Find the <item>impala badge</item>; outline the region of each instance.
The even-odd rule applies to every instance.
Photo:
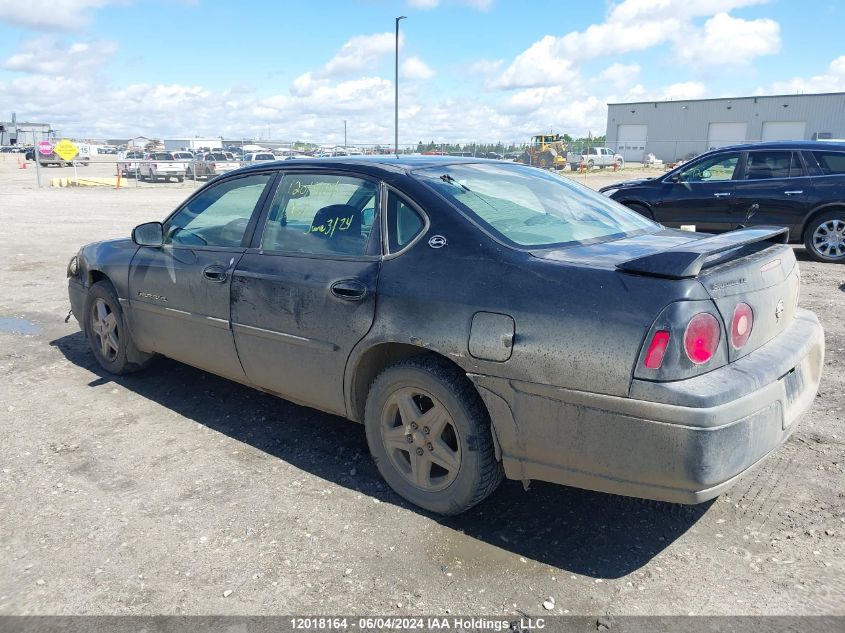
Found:
[[[775,315],[777,320],[780,320],[785,310],[785,308],[783,300],[782,299],[778,301],[778,302],[775,309]]]
[[[166,302],[168,301],[166,296],[154,294],[155,293],[150,293],[139,291],[138,296],[143,298],[150,299],[157,301]]]
[[[445,237],[441,235],[434,235],[429,239],[428,243],[431,248],[438,249],[447,245],[447,241]]]

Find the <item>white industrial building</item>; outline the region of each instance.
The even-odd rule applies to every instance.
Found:
[[[757,96],[729,98],[608,104],[607,135],[607,146],[622,154],[626,161],[641,161],[648,153],[665,161],[673,161],[723,146],[752,142],[783,140],[816,140],[845,138],[845,93],[836,93]]]
[[[214,138],[207,138],[193,137],[195,138],[175,139],[164,139],[165,150],[169,151],[182,150],[197,150],[202,148],[215,149],[222,148],[222,142],[220,137]]]

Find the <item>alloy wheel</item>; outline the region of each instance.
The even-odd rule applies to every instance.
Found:
[[[833,218],[819,224],[813,234],[812,243],[814,249],[823,256],[829,258],[839,258],[845,256],[845,221],[837,218]]]
[[[103,358],[109,362],[113,362],[117,358],[120,348],[120,343],[117,317],[106,302],[102,298],[97,298],[92,306],[91,317],[91,328],[94,335],[96,344]]]
[[[417,387],[397,389],[388,399],[383,409],[380,427],[382,441],[389,459],[396,469],[414,486],[428,492],[435,492],[447,488],[457,477],[461,463],[461,447],[456,426],[446,407],[429,393]]]

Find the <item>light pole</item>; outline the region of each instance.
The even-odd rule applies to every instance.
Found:
[[[400,16],[395,19],[395,133],[394,152],[398,157],[398,100],[399,90],[398,86],[399,80],[399,68],[398,64],[399,54],[399,22],[404,19],[406,19],[406,16]]]

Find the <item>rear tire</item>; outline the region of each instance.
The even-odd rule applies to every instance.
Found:
[[[88,291],[85,303],[83,325],[93,355],[103,369],[112,374],[121,375],[138,371],[146,368],[155,355],[140,352],[135,346],[128,329],[119,301],[111,283],[103,280],[92,285]]]
[[[818,216],[809,222],[805,230],[804,239],[805,248],[809,256],[816,261],[828,263],[845,263],[845,209],[837,209]]]
[[[370,451],[382,477],[397,494],[419,507],[442,515],[455,515],[463,512],[487,498],[503,480],[503,466],[495,458],[489,415],[477,391],[461,371],[446,361],[433,357],[420,356],[388,366],[373,382],[367,398],[365,416],[366,435]]]

